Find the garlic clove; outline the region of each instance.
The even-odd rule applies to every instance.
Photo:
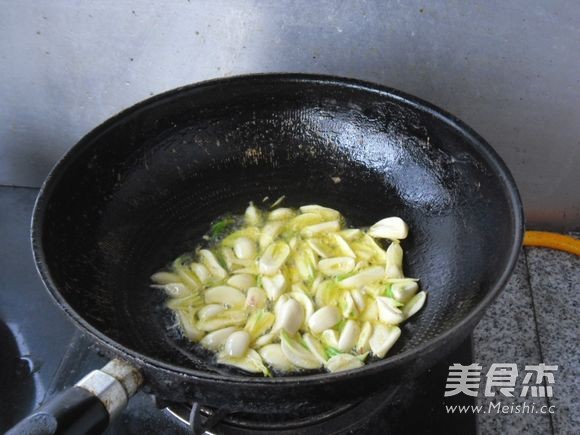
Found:
[[[377,297],[376,302],[378,310],[379,319],[384,323],[394,325],[401,323],[405,318],[403,313],[397,306],[397,302],[393,299],[386,297]]]
[[[239,273],[241,274],[234,274],[228,279],[226,283],[230,286],[234,287],[240,290],[245,291],[251,287],[254,287],[256,284],[256,277],[250,274]]]
[[[276,274],[270,277],[266,276],[262,276],[262,285],[267,294],[268,298],[272,301],[276,301],[284,292],[286,287],[286,280],[284,276],[281,272],[277,272]]]
[[[325,366],[329,372],[337,372],[356,369],[362,367],[364,364],[360,359],[355,356],[348,354],[340,354],[332,357],[326,362]]]
[[[207,334],[200,342],[201,345],[206,348],[213,351],[217,351],[221,349],[224,345],[227,339],[230,335],[238,330],[237,328],[233,327],[227,327],[220,329],[216,330]]]
[[[308,325],[310,329],[314,334],[318,334],[322,332],[327,329],[334,327],[341,319],[341,315],[339,311],[336,307],[332,306],[326,306],[319,309],[311,315],[308,321]]]
[[[406,304],[418,291],[419,286],[417,282],[413,281],[397,282],[391,285],[391,291],[394,298],[401,303]]]
[[[398,240],[405,239],[408,235],[409,226],[400,218],[398,217],[389,217],[379,221],[370,227],[369,234],[371,237],[391,239],[392,240]]]
[[[240,259],[252,259],[256,257],[257,251],[257,247],[254,241],[247,237],[240,237],[234,241],[234,246],[233,248],[235,256]]]
[[[238,358],[244,356],[247,352],[249,348],[250,340],[250,335],[245,331],[236,331],[231,334],[226,340],[224,347],[225,354],[231,357]]]
[[[365,285],[381,280],[384,276],[384,269],[380,266],[372,266],[361,271],[354,275],[349,277],[342,280],[338,283],[340,287],[347,288],[359,288]]]
[[[277,343],[273,344],[269,344],[263,347],[259,351],[259,353],[262,358],[268,365],[276,370],[287,372],[296,370],[296,366],[287,358],[282,350],[281,344]]]
[[[258,266],[260,274],[272,275],[279,271],[290,253],[290,247],[284,242],[274,242],[268,246],[259,260]]]
[[[361,329],[357,322],[353,320],[348,320],[345,324],[340,334],[338,344],[338,349],[342,352],[349,352],[355,345],[358,339]]]
[[[240,307],[244,305],[246,297],[243,292],[233,287],[227,286],[215,286],[217,287],[212,287],[206,290],[204,294],[205,303],[208,304],[214,304],[214,303],[226,305],[230,307]]]
[[[398,339],[400,337],[401,331],[397,326],[386,326],[381,324],[377,324],[369,341],[369,344],[374,355],[382,359],[392,347]]]
[[[329,221],[327,222],[323,222],[318,224],[307,226],[301,230],[301,235],[304,237],[312,237],[316,235],[316,234],[330,232],[335,232],[340,230],[340,223],[337,221]]]
[[[412,316],[418,312],[424,305],[426,300],[426,295],[427,297],[425,290],[418,293],[410,300],[407,303],[403,308],[403,314],[406,319]]]
[[[318,262],[318,270],[325,275],[330,276],[334,276],[351,272],[355,266],[355,260],[350,257],[335,257],[331,258],[323,259]]]

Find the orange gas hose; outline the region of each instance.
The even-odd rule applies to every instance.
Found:
[[[523,246],[544,247],[563,251],[580,256],[580,240],[576,239],[572,237],[556,233],[540,231],[526,231],[524,237]]]

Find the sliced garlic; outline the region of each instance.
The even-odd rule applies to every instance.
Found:
[[[221,364],[229,365],[251,373],[263,373],[265,377],[270,375],[269,370],[265,366],[259,354],[254,349],[249,349],[247,353],[244,357],[237,358],[228,356],[224,352],[220,352],[217,356],[217,362]]]
[[[274,313],[276,317],[277,321],[280,317],[281,310],[284,305],[290,298],[287,294],[282,294],[277,300],[274,305]]]
[[[252,259],[256,257],[257,251],[257,247],[254,241],[247,237],[240,237],[234,242],[234,246],[233,248],[235,256],[240,259]]]
[[[369,341],[373,332],[373,328],[371,322],[367,321],[363,323],[357,342],[355,346],[355,351],[359,354],[363,354],[369,351],[370,349]]]
[[[398,242],[392,242],[389,246],[386,252],[386,261],[385,276],[387,279],[392,278],[402,278],[404,277],[402,269],[403,265],[403,250]]]
[[[283,226],[283,222],[277,221],[273,221],[267,223],[262,229],[259,241],[260,250],[264,250],[277,238],[281,231]]]
[[[214,254],[210,251],[206,249],[199,250],[199,256],[202,263],[209,271],[213,276],[221,280],[225,279],[227,275],[227,271],[220,265],[217,259]]]
[[[204,306],[197,311],[197,315],[200,320],[205,320],[215,316],[222,312],[226,309],[224,305],[220,304],[210,304]]]
[[[278,334],[272,333],[262,335],[255,340],[254,345],[256,348],[260,348],[267,345],[272,343],[278,339]]]
[[[254,203],[250,203],[250,204],[247,208],[244,215],[244,220],[247,225],[253,226],[257,226],[261,225],[262,221],[261,213],[260,212],[253,204]]]
[[[225,354],[231,357],[238,358],[244,356],[247,352],[249,348],[250,340],[250,335],[245,331],[236,331],[231,334],[226,340],[224,347]]]
[[[404,304],[408,302],[418,291],[418,283],[414,281],[404,281],[391,284],[391,291],[394,298],[398,301]]]
[[[368,230],[342,229],[345,221],[338,211],[318,205],[306,205],[299,210],[273,205],[270,211],[260,211],[251,202],[244,216],[246,226],[227,235],[210,249],[199,249],[195,257],[187,254],[175,260],[171,270],[152,275],[153,287],[162,289],[170,296],[165,304],[176,314],[186,337],[217,353],[218,361],[247,371],[269,375],[265,362],[276,370],[287,371],[324,367],[331,372],[361,367],[370,352],[382,359],[390,350],[402,332],[396,325],[421,309],[426,302],[426,293],[420,291],[417,281],[403,276],[403,251],[399,241],[409,233],[406,225],[400,218],[388,218],[379,221]],[[385,251],[379,239],[388,239],[392,241]]]
[[[305,227],[317,224],[322,222],[323,218],[319,214],[313,213],[304,213],[290,220],[288,224],[289,229],[293,231],[299,231]]]
[[[232,249],[228,247],[222,247],[220,250],[221,257],[223,260],[228,271],[232,271],[234,267],[234,265],[238,259],[236,257]]]
[[[295,340],[290,337],[285,331],[281,331],[281,348],[285,356],[296,366],[306,369],[315,369],[321,367],[322,363],[308,350]]]
[[[393,299],[386,297],[377,297],[376,302],[378,309],[379,320],[387,324],[394,325],[401,323],[404,319],[404,315],[402,311],[397,307],[397,302]]]
[[[352,249],[342,236],[339,234],[332,234],[332,236],[336,244],[338,249],[341,253],[342,255],[347,257],[356,258],[356,255]]]
[[[337,331],[336,331],[332,329],[328,329],[324,331],[323,331],[321,335],[320,334],[320,339],[322,342],[326,347],[330,347],[336,349],[338,346],[339,335],[338,335]]]
[[[242,268],[233,270],[231,274],[245,274],[258,275],[259,273],[257,264],[251,264],[247,266]]]
[[[318,262],[318,270],[324,274],[328,276],[334,276],[351,272],[355,266],[355,262],[353,258],[349,257],[336,257],[332,258],[323,259]]]
[[[164,290],[167,295],[174,298],[180,298],[185,297],[193,293],[188,287],[183,284],[179,283],[169,283],[162,285],[153,285],[150,287],[159,289]]]
[[[357,229],[346,229],[339,232],[339,235],[348,241],[352,241],[360,237],[362,233],[361,230]]]
[[[384,269],[380,266],[372,266],[354,275],[349,277],[342,280],[338,283],[341,287],[346,288],[359,288],[371,283],[381,280],[384,276]]]
[[[403,314],[406,319],[410,317],[419,311],[423,306],[426,300],[426,296],[427,296],[425,291],[421,291],[414,296],[403,308]]]
[[[223,239],[221,243],[225,246],[233,248],[237,239],[241,237],[246,237],[250,239],[255,242],[259,241],[260,234],[260,229],[254,226],[250,226],[252,227],[247,227],[234,232]]]
[[[397,326],[386,326],[381,324],[377,324],[369,341],[371,349],[374,355],[382,359],[392,347],[398,339],[400,337],[401,331]]]
[[[206,332],[213,331],[231,326],[238,326],[243,324],[246,322],[247,314],[245,311],[235,310],[227,310],[208,319],[197,321],[197,328],[201,330]]]
[[[292,251],[294,251],[295,250],[299,240],[298,237],[292,237],[288,242],[288,244]]]
[[[280,344],[277,343],[273,344],[269,344],[263,347],[259,351],[259,353],[262,358],[268,365],[276,370],[288,372],[296,369],[296,366],[287,358],[283,352]]]
[[[316,257],[312,249],[305,243],[301,243],[295,253],[293,257],[294,261],[294,265],[298,273],[302,280],[308,281],[314,277],[316,268]]]
[[[313,213],[318,214],[325,219],[330,220],[335,220],[340,218],[340,213],[336,210],[318,205],[314,204],[312,205],[301,206],[299,209],[302,213]]]
[[[350,291],[351,295],[358,311],[361,312],[365,309],[366,305],[366,303],[365,298],[361,290],[356,289],[354,289]]]
[[[288,208],[278,208],[276,209],[271,211],[268,216],[268,219],[272,221],[279,220],[287,220],[292,218],[295,216],[295,212],[292,209]]]
[[[228,327],[216,330],[207,334],[200,342],[202,346],[210,350],[217,351],[221,349],[224,345],[228,337],[233,333],[237,331],[237,328],[233,327]]]
[[[326,363],[325,366],[329,372],[337,372],[356,369],[362,367],[364,364],[360,359],[355,356],[348,354],[338,354],[329,359]]]
[[[275,242],[269,245],[262,255],[259,261],[259,272],[266,275],[272,275],[279,271],[290,253],[290,247],[284,242]]]
[[[350,292],[344,291],[339,302],[339,307],[344,318],[357,317],[358,313],[355,303]]]
[[[311,287],[310,288],[309,295],[315,295],[320,284],[324,281],[324,277],[322,275],[318,275],[312,283]]]
[[[355,253],[356,257],[360,262],[371,263],[375,254],[374,250],[370,247],[363,243],[359,241],[351,242],[351,247]]]
[[[233,287],[227,286],[215,286],[217,287],[212,287],[205,291],[204,295],[205,303],[208,304],[215,304],[213,303],[223,304],[232,307],[240,307],[244,305],[246,297],[243,292]]]
[[[252,339],[256,339],[271,329],[274,323],[276,318],[273,313],[262,309],[254,312],[251,314],[244,328],[250,335]]]
[[[308,321],[308,325],[310,329],[314,334],[318,334],[327,329],[334,327],[341,319],[341,315],[339,311],[336,307],[330,306],[326,306],[319,309],[314,313],[310,317]]]
[[[286,286],[286,280],[284,276],[281,272],[277,272],[276,274],[270,277],[266,276],[262,276],[262,284],[266,292],[268,297],[271,301],[275,301],[284,293]]]
[[[297,301],[302,307],[304,312],[304,319],[301,328],[304,328],[307,324],[308,320],[312,315],[314,311],[314,304],[310,298],[303,290],[299,291],[294,290],[299,286],[293,285],[293,291],[288,295]]]
[[[227,284],[240,290],[245,291],[251,287],[254,287],[256,284],[256,278],[254,275],[241,273],[242,274],[237,274],[233,275],[227,280]]]
[[[358,339],[361,329],[357,322],[353,320],[348,320],[345,324],[340,334],[338,344],[338,349],[342,352],[349,352],[355,345]]]
[[[194,262],[190,266],[190,268],[200,282],[200,283],[205,284],[209,279],[211,275],[209,271],[203,264]]]
[[[335,281],[331,280],[325,280],[317,286],[315,298],[315,302],[318,307],[322,307],[328,305],[334,306],[338,305],[341,294],[342,296],[343,289],[340,288]]]
[[[306,240],[306,242],[311,249],[318,255],[323,258],[327,258],[332,256],[332,251],[320,240],[315,238],[311,238]]]
[[[311,237],[317,234],[325,232],[335,232],[340,230],[340,223],[337,221],[329,221],[327,222],[323,222],[318,224],[312,225],[306,227],[301,230],[301,235],[304,237]]]
[[[373,237],[380,238],[384,238],[394,240],[398,240],[405,239],[408,235],[408,226],[401,218],[397,217],[390,217],[381,220],[376,223],[370,227],[369,231],[369,235]]]
[[[150,279],[156,283],[156,284],[163,285],[175,283],[180,283],[181,280],[178,274],[167,272],[158,272],[152,275],[151,275]]]
[[[377,261],[382,264],[386,261],[386,253],[377,243],[374,239],[367,234],[363,234],[360,239],[360,243],[367,247],[372,253],[372,257]]]
[[[193,290],[199,289],[200,283],[187,265],[183,263],[181,257],[173,261],[173,269],[175,273],[179,276],[178,282],[182,283]]]
[[[204,330],[194,323],[192,317],[188,316],[183,312],[178,312],[178,316],[183,332],[186,337],[192,341],[196,342],[200,340],[204,335]]]
[[[265,305],[267,298],[265,291],[258,287],[250,287],[247,291],[245,306],[253,309],[256,308],[261,308]]]
[[[305,315],[304,310],[300,304],[294,299],[288,299],[280,309],[279,315],[277,315],[276,324],[276,328],[284,330],[290,334],[293,335],[299,330],[304,320]]]
[[[373,300],[369,303],[368,303],[364,311],[361,313],[360,320],[365,321],[369,321],[371,322],[376,321],[379,319],[378,314],[378,309],[377,305],[376,300]]]
[[[323,364],[326,362],[327,358],[324,348],[320,342],[310,334],[306,333],[302,337],[305,344],[309,351]]]

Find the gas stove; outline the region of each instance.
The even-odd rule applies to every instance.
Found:
[[[414,381],[393,387],[376,396],[336,408],[320,409],[314,404],[308,410],[298,414],[285,412],[262,414],[251,414],[207,407],[199,403],[174,403],[160,402],[154,397],[141,392],[133,398],[124,413],[107,430],[107,434],[129,434],[162,433],[187,434],[197,433],[242,435],[255,433],[288,435],[376,433],[458,433],[465,434],[476,433],[474,415],[449,415],[445,413],[445,404],[474,404],[467,399],[461,402],[445,400],[443,394],[448,365],[454,362],[468,364],[471,360],[471,342],[467,341],[444,362],[433,368]],[[48,397],[75,383],[84,374],[104,365],[107,361],[92,344],[89,339],[72,330],[61,331],[71,337],[64,354],[55,353],[50,363],[58,366],[46,390],[38,374],[46,362],[34,358],[34,349],[29,348],[27,355],[18,354],[18,347],[8,344],[15,339],[10,336],[10,329],[3,325],[1,341],[2,349],[9,349],[10,354],[5,354],[4,361],[11,361],[11,372],[3,367],[4,403],[10,403],[12,407],[1,407],[2,416],[0,430],[5,429],[32,410],[42,397]],[[11,378],[10,386],[5,382]]]
[[[378,395],[340,407],[323,409],[312,403],[301,414],[293,414],[283,411],[265,414],[247,414],[241,410],[213,409],[198,403],[173,403],[161,402],[141,391],[135,396],[121,416],[110,425],[106,434],[186,434],[206,432],[213,434],[349,434],[360,433],[371,434],[440,433],[469,435],[476,433],[476,423],[474,414],[447,414],[445,405],[469,405],[474,403],[472,397],[461,395],[444,398],[444,389],[449,365],[453,363],[468,364],[472,362],[471,340],[467,340],[453,353],[419,378],[391,388]],[[30,251],[28,222],[36,190],[17,189],[2,198],[7,213],[1,217],[0,242],[9,254],[2,257],[0,275],[0,380],[0,434],[42,404],[43,400],[72,385],[90,371],[103,366],[107,361],[90,341],[73,327],[51,301],[36,273]]]

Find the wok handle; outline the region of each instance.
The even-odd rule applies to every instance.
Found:
[[[139,388],[143,381],[140,372],[128,363],[116,359],[111,361],[101,369],[91,372],[73,386],[51,399],[31,415],[21,421],[6,433],[6,435],[100,434],[106,429],[110,421],[122,412],[129,400]]]

